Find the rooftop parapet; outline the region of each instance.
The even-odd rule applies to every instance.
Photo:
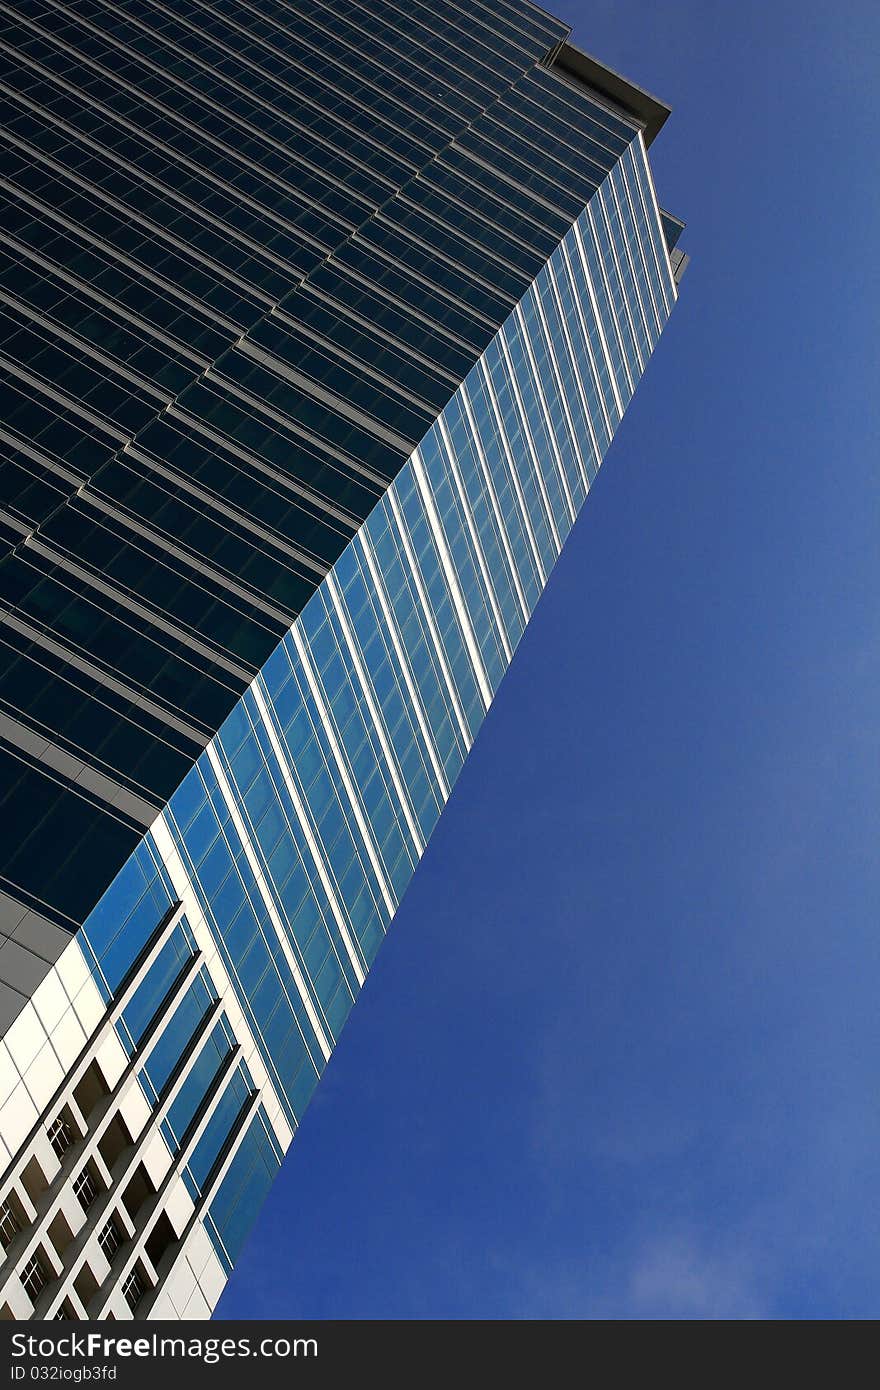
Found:
[[[671,107],[566,40],[556,48],[548,60],[548,65],[582,83],[642,126],[646,146],[650,146],[671,112]]]

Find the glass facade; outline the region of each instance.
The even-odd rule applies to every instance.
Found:
[[[6,240],[0,252],[0,367],[6,397],[1,438],[0,614],[2,730],[0,828],[14,830],[0,888],[62,930],[76,929],[581,210],[634,138],[632,126],[570,88],[546,62],[566,27],[521,5],[383,4],[332,6],[192,0],[25,0],[0,12],[0,101],[4,164],[0,195]],[[47,865],[45,843],[66,847]],[[32,828],[21,836],[22,807]]]
[[[120,1061],[110,1098],[138,1089],[121,1118],[129,1193],[148,1142],[162,1151],[152,1216],[122,1195],[112,1273],[78,1290],[72,1273],[31,1301],[47,1317],[72,1286],[84,1315],[199,1316],[217,1300],[202,1281],[198,1307],[164,1285],[200,1232],[218,1269],[227,1274],[299,1122],[675,300],[669,217],[657,209],[642,121],[571,77],[557,60],[567,27],[527,3],[246,4],[241,0],[26,0],[1,34],[8,239],[0,252],[1,365],[11,398],[3,429],[2,708],[4,899],[13,914],[72,936]],[[86,1149],[91,1129],[85,1052],[69,1114]],[[158,1221],[166,1191],[177,1203],[171,1240]],[[117,1199],[111,1184],[94,1225]]]

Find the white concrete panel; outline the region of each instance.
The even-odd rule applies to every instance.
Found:
[[[160,1134],[155,1134],[145,1146],[141,1155],[141,1159],[148,1174],[155,1187],[158,1187],[171,1165],[171,1158],[166,1145]]]
[[[126,1055],[121,1044],[115,1034],[109,1034],[104,1040],[96,1051],[95,1056],[99,1066],[110,1089],[115,1086],[125,1068],[127,1061]]]
[[[0,1042],[0,1107],[8,1099],[20,1079],[19,1073],[12,1060],[5,1043]]]
[[[13,1152],[17,1151],[36,1122],[38,1113],[23,1082],[19,1082],[6,1102],[0,1109],[0,1133],[9,1149]]]
[[[138,1082],[134,1081],[127,1087],[119,1102],[119,1112],[128,1128],[132,1138],[136,1140],[140,1135],[148,1122],[151,1111]]]
[[[61,955],[55,966],[59,978],[68,996],[72,1000],[77,996],[85,984],[91,980],[88,969],[78,942],[72,940],[70,944]]]
[[[178,1258],[167,1275],[163,1286],[165,1291],[177,1310],[181,1315],[197,1286],[196,1277],[186,1259]]]
[[[33,998],[34,1007],[46,1030],[50,1034],[68,1008],[69,1002],[56,971],[52,969],[35,992]]]
[[[29,1319],[33,1311],[31,1301],[23,1289],[18,1279],[14,1277],[3,1290],[3,1301],[8,1302],[16,1321],[22,1321]]]
[[[22,1076],[46,1040],[47,1035],[31,1002],[28,1003],[7,1032],[5,1041],[13,1061]]]
[[[196,1277],[200,1275],[209,1259],[214,1257],[214,1251],[209,1237],[203,1225],[199,1221],[195,1226],[185,1246],[186,1257]]]
[[[269,1116],[270,1120],[283,1152],[286,1152],[293,1140],[293,1132],[279,1106],[278,1112],[273,1116]]]
[[[214,1252],[208,1261],[199,1277],[199,1286],[210,1308],[214,1308],[227,1282],[227,1277],[220,1262]]]
[[[51,1033],[51,1041],[62,1066],[66,1072],[71,1068],[85,1045],[86,1035],[71,1004]]]
[[[87,1035],[91,1035],[97,1028],[106,1011],[106,1006],[92,981],[90,979],[73,999],[73,1006]]]
[[[197,1287],[182,1314],[184,1320],[192,1321],[199,1320],[210,1320],[211,1310],[200,1290]]]
[[[148,1315],[148,1320],[169,1321],[177,1321],[178,1314],[174,1305],[163,1288],[156,1299]]]
[[[96,1232],[89,1239],[86,1247],[88,1263],[95,1278],[99,1285],[103,1284],[110,1274],[110,1264],[98,1242]]]
[[[49,1041],[47,1041],[28,1068],[24,1079],[31,1096],[38,1108],[42,1109],[47,1105],[64,1081],[64,1072]]]
[[[192,1214],[194,1207],[194,1203],[183,1182],[178,1180],[172,1187],[165,1204],[165,1210],[177,1237],[179,1238]]]

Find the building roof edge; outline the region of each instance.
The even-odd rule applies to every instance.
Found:
[[[668,105],[568,41],[564,41],[554,53],[551,65],[582,82],[642,125],[646,147],[650,145],[672,111]]]

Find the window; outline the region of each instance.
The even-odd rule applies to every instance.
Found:
[[[145,1291],[145,1287],[139,1271],[136,1267],[123,1283],[122,1292],[131,1311],[135,1310]]]
[[[73,1187],[74,1192],[83,1210],[87,1212],[98,1195],[98,1189],[90,1170],[86,1167],[75,1181]]]
[[[48,1138],[58,1158],[62,1158],[72,1144],[74,1136],[71,1127],[63,1116],[59,1116],[50,1127],[48,1131]]]
[[[123,1237],[115,1220],[112,1216],[98,1234],[98,1242],[107,1260],[111,1262],[123,1242]]]
[[[49,1277],[39,1255],[35,1254],[25,1265],[21,1272],[21,1283],[34,1304],[39,1294],[49,1281]]]
[[[8,1248],[15,1236],[21,1229],[18,1219],[9,1202],[5,1201],[0,1204],[0,1243],[4,1249]]]

